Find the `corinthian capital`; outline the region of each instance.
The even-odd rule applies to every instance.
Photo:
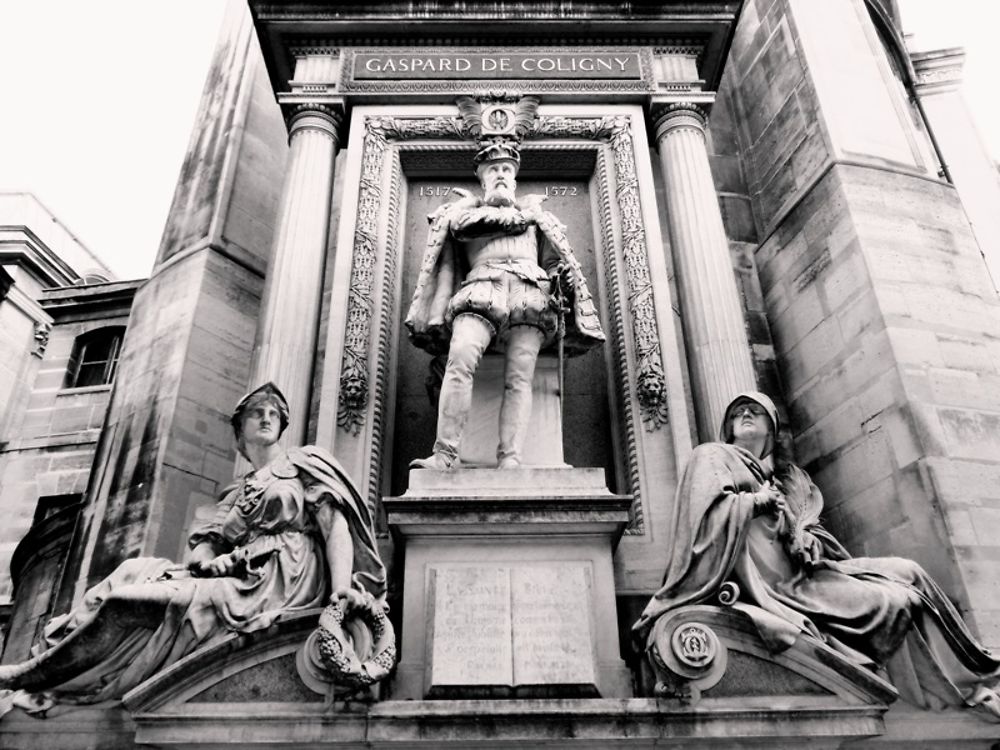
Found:
[[[657,142],[670,133],[682,128],[691,129],[704,133],[707,123],[709,111],[709,104],[697,102],[680,101],[680,102],[661,103],[653,104],[650,109],[650,120],[654,127],[655,137]]]
[[[327,104],[308,102],[286,106],[285,115],[290,138],[300,131],[308,129],[318,130],[327,134],[336,141],[340,142],[340,131],[343,121],[341,108]]]

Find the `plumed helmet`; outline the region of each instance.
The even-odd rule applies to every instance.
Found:
[[[731,418],[734,408],[744,403],[753,402],[763,407],[771,419],[772,427],[769,438],[761,458],[765,457],[773,451],[776,436],[780,426],[777,410],[772,400],[764,393],[753,391],[748,391],[739,394],[730,402],[725,411],[720,431],[720,439],[726,443],[732,443],[734,438]]]
[[[241,436],[241,427],[243,418],[248,410],[262,403],[271,403],[278,409],[280,424],[280,430],[283,434],[289,423],[289,407],[286,399],[278,387],[272,382],[267,382],[245,395],[236,406],[230,419],[237,441]]]

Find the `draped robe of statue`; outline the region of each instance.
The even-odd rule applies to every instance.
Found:
[[[138,558],[127,560],[88,592],[74,610],[51,621],[44,632],[48,649],[62,649],[61,659],[48,661],[44,651],[33,661],[32,670],[12,685],[29,691],[43,688],[63,702],[93,703],[122,697],[126,692],[179,659],[234,632],[249,633],[267,628],[282,614],[326,605],[331,590],[324,546],[322,506],[327,503],[341,512],[348,522],[353,542],[352,587],[384,601],[386,586],[385,569],[378,555],[371,510],[332,455],[314,445],[291,449],[266,466],[252,472],[224,492],[212,519],[189,535],[190,547],[210,541],[217,554],[230,554],[239,562],[232,574],[220,577],[193,577],[184,567],[164,558]],[[86,662],[97,651],[100,660]]]
[[[502,214],[503,210],[487,206],[481,199],[468,194],[463,199],[442,205],[429,216],[430,228],[425,252],[405,323],[412,341],[419,347],[435,355],[447,353],[451,335],[449,315],[449,305],[466,280],[468,268],[455,235],[456,228],[479,221],[479,215]],[[540,207],[543,196],[529,195],[521,199],[505,219],[508,223],[506,234],[518,234],[531,231],[538,233],[538,281],[547,287],[546,270],[564,263],[573,279],[573,286],[565,291],[569,297],[566,321],[565,349],[567,354],[578,354],[602,343],[605,339],[592,297],[579,264],[574,255],[562,224],[554,215]],[[477,280],[488,278],[480,274]]]
[[[742,593],[736,607],[750,616],[766,644],[774,653],[786,649],[802,634],[818,638],[860,666],[875,668],[890,662],[890,676],[905,698],[916,704],[932,708],[962,704],[979,685],[996,683],[1000,662],[977,643],[951,602],[919,564],[899,557],[853,557],[817,522],[805,528],[819,546],[819,559],[810,572],[795,563],[786,549],[781,518],[767,514],[754,517],[754,496],[771,476],[771,471],[748,450],[725,442],[698,445],[687,464],[677,491],[671,539],[672,548],[663,583],[633,628],[644,638],[656,619],[666,612],[688,604],[712,603],[723,582],[736,581]],[[794,469],[820,501],[822,496],[803,471]]]

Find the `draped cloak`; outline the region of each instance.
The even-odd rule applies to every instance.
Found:
[[[470,194],[461,199],[443,205],[428,216],[430,224],[426,248],[405,323],[413,343],[432,354],[439,355],[448,352],[451,333],[447,318],[448,304],[460,288],[465,278],[465,259],[452,232],[453,223],[486,204]],[[592,297],[579,264],[574,255],[562,224],[554,215],[540,208],[541,196],[528,195],[516,205],[519,222],[536,225],[540,236],[538,262],[540,267],[548,269],[561,262],[567,266],[574,283],[566,292],[569,300],[566,322],[565,351],[567,355],[579,354],[602,343],[605,339]]]
[[[161,558],[130,558],[88,592],[74,610],[51,621],[45,629],[47,651],[41,653],[38,665],[16,686],[32,690],[44,689],[54,694],[61,703],[93,703],[122,697],[126,692],[181,658],[234,632],[249,633],[267,628],[284,613],[324,606],[330,592],[329,574],[317,510],[325,502],[342,512],[348,523],[353,543],[352,586],[384,602],[386,587],[385,569],[378,554],[371,510],[333,456],[316,446],[293,448],[264,468],[251,473],[224,491],[213,518],[193,531],[188,541],[191,548],[208,541],[217,554],[230,553],[241,562],[232,574],[220,577],[192,577],[183,566]],[[89,644],[104,644],[101,660],[87,659]],[[114,599],[113,615],[104,611]],[[73,667],[86,660],[84,672]]]
[[[995,681],[1000,663],[977,643],[945,594],[917,563],[899,557],[851,558],[835,538],[817,524],[807,528],[821,547],[821,559],[810,572],[799,568],[784,549],[780,520],[770,515],[754,516],[754,497],[771,474],[752,453],[735,445],[709,442],[695,448],[677,490],[672,531],[672,548],[662,586],[653,596],[633,630],[644,639],[658,616],[685,605],[711,602],[724,582],[735,581],[742,591],[736,607],[750,616],[766,644],[774,653],[788,648],[802,633],[819,639],[862,667],[875,668],[885,664],[907,639],[907,653],[919,687],[903,693],[911,701],[925,706],[959,705],[975,685]],[[902,686],[890,668],[893,682]]]

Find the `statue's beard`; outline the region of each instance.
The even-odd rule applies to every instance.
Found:
[[[512,206],[515,201],[515,194],[513,190],[506,186],[495,186],[485,192],[484,201],[487,205],[501,207]]]

